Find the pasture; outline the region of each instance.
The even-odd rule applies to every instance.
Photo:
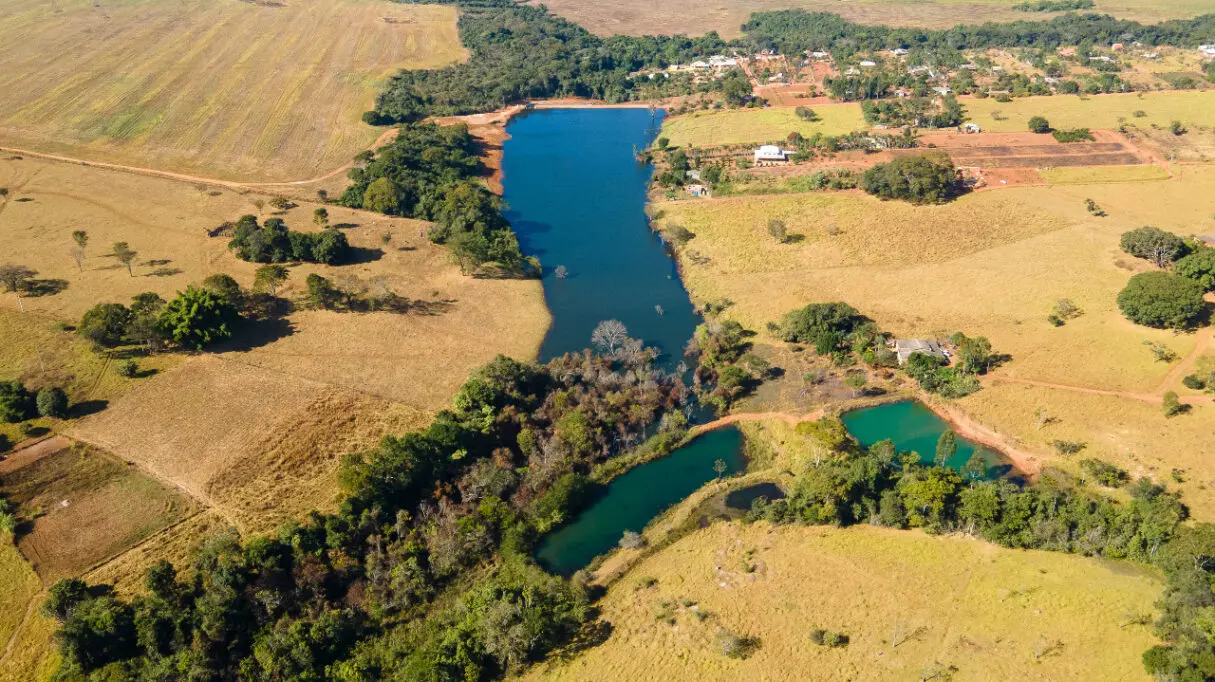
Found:
[[[661,135],[670,139],[670,145],[700,147],[739,144],[783,143],[792,131],[808,137],[818,132],[828,135],[838,135],[868,128],[858,103],[820,105],[811,107],[821,120],[810,122],[797,116],[794,108],[745,109],[714,112],[698,112],[668,119],[664,123]]]
[[[956,667],[955,679],[1144,680],[1139,656],[1155,642],[1147,625],[1126,625],[1133,615],[1151,615],[1162,584],[1156,574],[1142,567],[1045,552],[1008,550],[976,540],[860,526],[848,529],[716,522],[649,556],[609,589],[598,605],[614,629],[605,643],[532,669],[524,680],[674,679],[723,680],[786,678],[793,669],[802,680],[917,680],[936,664]],[[716,639],[720,630],[759,640],[758,648],[745,660],[730,659],[719,652]],[[818,647],[807,639],[815,627],[848,634],[847,648]]]
[[[992,98],[966,98],[962,100],[968,119],[993,132],[1023,132],[1027,130],[1029,119],[1034,116],[1044,116],[1055,129],[1066,129],[1085,127],[1095,129],[1116,129],[1122,122],[1144,128],[1152,125],[1167,127],[1176,119],[1189,126],[1209,126],[1215,124],[1215,91],[1165,91],[1087,96],[1063,95],[1017,98],[1009,102],[999,102]]]
[[[85,0],[0,0],[0,144],[5,146],[227,179],[285,181],[314,178],[345,164],[383,132],[362,123],[360,115],[372,106],[377,85],[399,68],[434,68],[462,59],[454,7],[398,4],[381,0],[242,2],[238,0],[116,0],[96,3]]]
[[[1052,14],[1014,12],[1011,8],[1019,0],[862,0],[858,2],[833,2],[829,0],[729,0],[708,4],[680,0],[658,3],[630,0],[608,3],[593,3],[580,0],[554,0],[545,3],[554,12],[579,23],[592,32],[605,36],[617,34],[646,35],[682,33],[695,36],[715,30],[727,39],[742,35],[740,28],[752,12],[792,9],[840,14],[845,18],[862,24],[935,28],[947,28],[961,23],[976,24],[990,21],[1001,22],[1047,18]],[[1211,0],[1184,0],[1166,5],[1148,0],[1098,0],[1096,11],[1124,18],[1153,23],[1163,19],[1195,16],[1215,10]]]

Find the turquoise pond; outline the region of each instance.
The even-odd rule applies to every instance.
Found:
[[[616,546],[626,530],[640,532],[653,518],[718,476],[713,465],[719,460],[726,462],[725,476],[740,471],[745,467],[742,451],[742,433],[731,427],[705,433],[671,454],[636,467],[610,482],[601,496],[572,522],[545,537],[536,554],[537,561],[550,572],[568,576],[588,564],[592,559]]]
[[[892,439],[898,451],[914,451],[920,455],[921,461],[930,462],[934,460],[938,438],[951,427],[946,421],[922,403],[908,400],[854,410],[844,413],[841,419],[847,429],[863,446],[868,447],[884,439]],[[988,465],[988,476],[994,478],[1008,475],[1014,472],[1010,462],[1001,453],[958,436],[958,451],[946,464],[950,467],[961,470],[974,452],[978,452]]]

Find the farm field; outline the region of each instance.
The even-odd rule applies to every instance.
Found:
[[[1168,91],[1159,92],[1116,94],[1080,97],[1067,95],[1017,98],[1010,102],[998,102],[993,98],[982,99],[966,98],[962,100],[968,119],[993,132],[1025,132],[1030,117],[1043,116],[1057,129],[1085,127],[1095,129],[1115,129],[1123,122],[1143,128],[1154,124],[1166,128],[1174,119],[1191,126],[1209,126],[1215,124],[1215,91]],[[1135,111],[1143,111],[1144,117],[1135,117]],[[992,116],[997,111],[999,118]]]
[[[1015,0],[937,0],[926,2],[907,0],[863,0],[859,2],[842,2],[827,0],[727,0],[707,4],[681,0],[654,4],[636,0],[609,3],[592,3],[581,0],[555,0],[544,3],[556,13],[581,24],[590,31],[602,35],[626,34],[645,35],[676,33],[695,35],[716,31],[726,38],[741,36],[740,27],[752,12],[792,9],[841,14],[844,18],[863,24],[936,28],[947,28],[961,23],[1006,22],[1051,17],[1051,14],[1026,13],[1010,10]],[[1211,0],[1188,0],[1166,5],[1148,0],[1111,0],[1098,4],[1098,11],[1119,17],[1153,23],[1163,19],[1195,16],[1215,10]]]
[[[807,137],[817,132],[830,135],[837,135],[868,128],[861,113],[859,103],[816,105],[812,108],[820,117],[820,121],[811,123],[798,117],[793,108],[746,109],[718,112],[698,112],[670,119],[664,123],[662,135],[669,138],[671,145],[700,147],[747,143],[783,143],[790,133],[796,131]]]
[[[463,59],[453,7],[408,5],[376,0],[261,2],[182,0],[117,0],[103,4],[77,0],[62,0],[54,5],[34,0],[0,0],[0,137],[0,145],[225,179],[283,181],[314,178],[345,164],[383,132],[362,123],[360,117],[373,103],[376,85],[400,68],[433,68]]]
[[[1007,550],[976,540],[860,526],[845,529],[717,522],[653,554],[609,589],[599,606],[614,629],[608,641],[565,660],[540,665],[523,677],[529,680],[674,679],[724,680],[784,678],[791,669],[805,680],[916,680],[934,663],[957,667],[953,679],[1145,680],[1139,657],[1154,641],[1147,626],[1124,625],[1132,614],[1151,614],[1162,586],[1156,574],[1142,567],[1045,552]],[[721,629],[760,641],[758,649],[746,660],[733,660],[719,654],[714,640]],[[814,627],[845,633],[851,638],[847,648],[831,649],[810,644],[808,634]],[[1035,659],[1034,652],[1057,643],[1059,649]]]

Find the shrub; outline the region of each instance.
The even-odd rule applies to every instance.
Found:
[[[1149,272],[1135,275],[1118,295],[1117,302],[1124,315],[1135,323],[1154,328],[1182,329],[1191,327],[1201,318],[1205,311],[1202,286],[1192,280],[1167,272]]]
[[[116,372],[121,376],[125,378],[134,378],[139,373],[139,365],[137,361],[133,359],[129,359],[119,364],[116,368]]]
[[[238,319],[236,308],[225,298],[211,291],[190,286],[166,305],[160,316],[159,324],[165,337],[170,339],[182,346],[200,350],[213,343],[231,338]]]
[[[850,640],[849,636],[845,634],[822,629],[815,629],[810,632],[810,639],[814,644],[831,648],[842,648],[847,646]]]
[[[1070,130],[1054,130],[1050,132],[1056,140],[1061,143],[1072,143],[1096,140],[1088,128],[1078,128]]]
[[[1193,390],[1202,390],[1206,388],[1206,382],[1196,374],[1191,374],[1186,376],[1182,380],[1182,384],[1187,388]]]
[[[67,416],[68,404],[67,394],[61,389],[57,387],[46,387],[39,390],[36,399],[37,412],[41,416],[61,419]]]
[[[1135,257],[1150,260],[1158,266],[1162,268],[1185,255],[1187,247],[1183,239],[1172,233],[1150,226],[1145,226],[1123,233],[1120,239],[1120,246],[1123,251]]]
[[[93,306],[86,312],[77,328],[77,333],[99,346],[112,347],[121,344],[130,320],[130,312],[124,305],[116,303],[105,303]]]
[[[861,188],[868,193],[883,199],[898,199],[917,204],[944,203],[961,193],[962,186],[953,163],[946,155],[935,153],[922,155],[899,157],[887,163],[875,165],[862,175]]]
[[[1028,122],[1028,130],[1034,133],[1043,134],[1051,132],[1051,128],[1048,120],[1041,116],[1032,116]]]
[[[1167,391],[1163,396],[1163,412],[1166,417],[1172,417],[1185,412],[1188,406],[1182,404],[1179,400],[1178,393],[1171,391]]]
[[[784,221],[775,218],[768,221],[767,227],[768,233],[779,243],[784,244],[789,240],[787,227]]]
[[[756,638],[741,637],[725,629],[720,629],[715,637],[718,649],[721,653],[729,658],[738,659],[746,659],[760,647],[760,641]]]
[[[1087,444],[1083,442],[1059,440],[1052,440],[1051,444],[1059,455],[1068,456],[1077,454],[1086,448]]]
[[[35,402],[33,396],[20,381],[12,381],[0,381],[0,420],[10,423],[18,423],[30,418],[35,414]]]
[[[1129,482],[1130,477],[1127,472],[1115,466],[1101,460],[1093,458],[1080,461],[1081,469],[1103,486],[1114,488],[1120,487]]]

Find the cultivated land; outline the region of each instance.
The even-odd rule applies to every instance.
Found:
[[[867,128],[858,103],[840,104],[817,105],[812,107],[821,119],[816,122],[808,122],[798,117],[793,108],[746,109],[717,112],[700,112],[674,118],[664,125],[662,135],[669,138],[671,145],[700,147],[747,143],[783,142],[792,131],[808,137],[819,131],[827,135],[839,135]]]
[[[340,167],[382,132],[362,123],[359,116],[372,105],[377,84],[400,68],[433,68],[462,59],[454,7],[405,5],[379,0],[295,0],[286,3],[227,0],[116,0],[104,3],[64,0],[51,4],[35,0],[0,0],[0,145],[227,179],[286,181],[314,178]]]
[[[1006,22],[1053,16],[1051,14],[1014,12],[1010,8],[1020,0],[935,0],[924,2],[905,0],[862,0],[854,3],[828,0],[724,0],[714,3],[704,3],[682,0],[658,3],[632,0],[608,3],[589,2],[585,0],[553,0],[545,3],[554,12],[572,20],[600,35],[627,34],[634,35],[677,34],[697,35],[716,30],[726,39],[741,36],[740,28],[752,12],[791,9],[835,13],[855,22],[876,25],[946,28],[962,23],[975,24],[991,21]],[[1123,18],[1149,22],[1170,18],[1188,17],[1215,11],[1215,4],[1210,0],[1183,0],[1177,3],[1164,4],[1150,0],[1109,0],[1098,2],[1096,11]]]
[[[1125,625],[1131,615],[1150,614],[1162,587],[1158,576],[1143,567],[1045,552],[1006,550],[977,540],[859,526],[846,529],[718,523],[682,539],[640,563],[601,599],[602,618],[614,625],[610,640],[564,661],[536,667],[524,679],[545,680],[658,679],[785,679],[792,669],[804,680],[916,680],[934,663],[958,667],[954,679],[1143,680],[1140,653],[1155,642],[1147,625]],[[720,629],[761,640],[760,648],[747,660],[731,660],[718,653],[714,639]],[[811,644],[807,636],[814,627],[846,633],[852,641],[845,649],[829,649]],[[1034,656],[1054,644],[1060,645],[1046,655]]]

